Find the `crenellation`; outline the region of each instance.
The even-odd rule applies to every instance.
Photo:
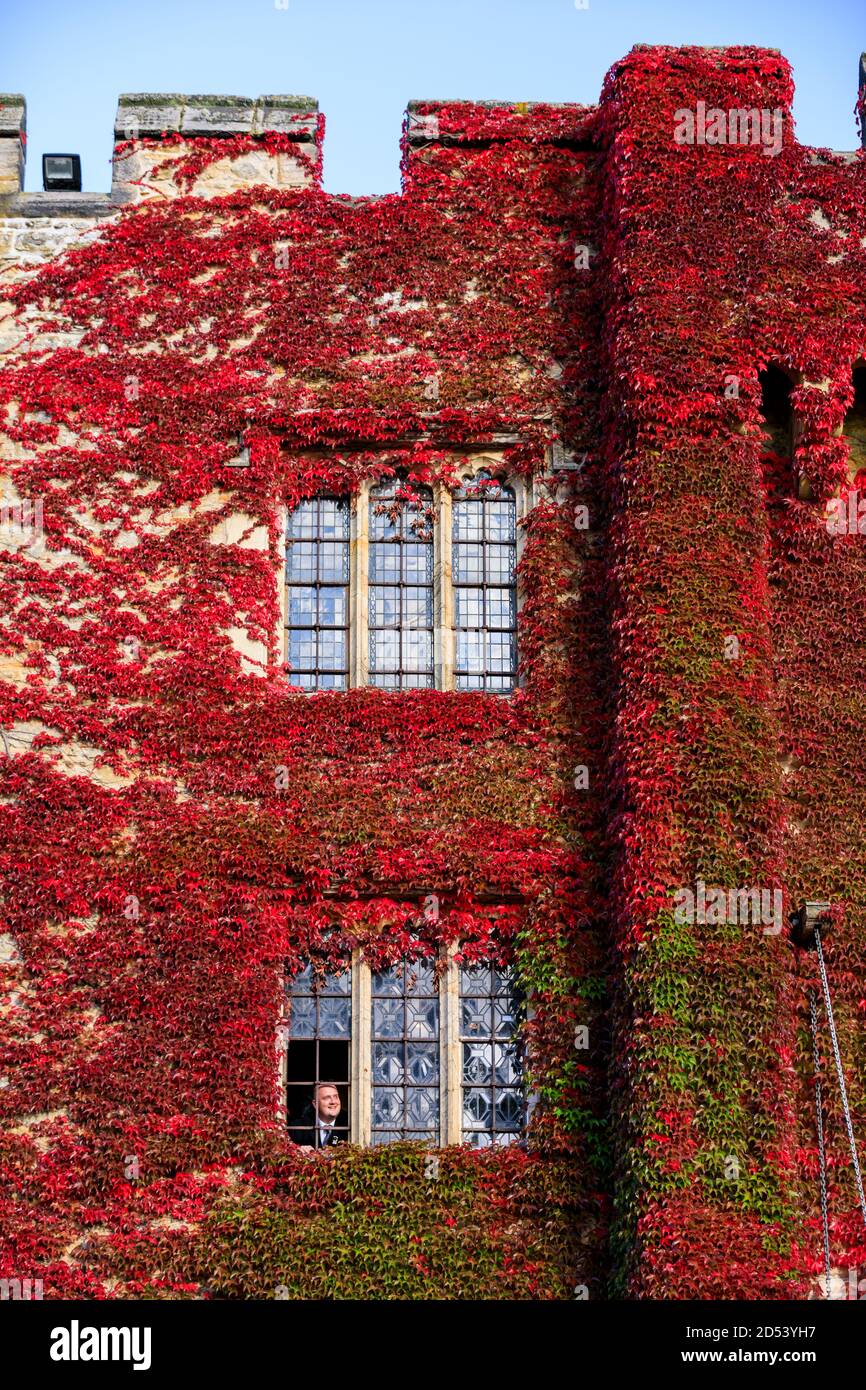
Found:
[[[181,190],[174,175],[194,148],[186,140],[250,140],[248,149],[227,148],[225,157],[211,162],[189,180],[188,190],[198,196],[216,196],[258,183],[273,188],[312,187],[318,160],[318,102],[311,97],[290,95],[269,95],[256,97],[164,94],[123,94],[119,99],[116,118],[112,197],[136,201],[152,196],[176,196]],[[254,143],[269,135],[282,137],[298,150],[268,149],[264,140],[258,149]]]

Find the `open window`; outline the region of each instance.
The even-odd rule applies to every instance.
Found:
[[[778,366],[770,365],[758,375],[761,388],[761,409],[766,445],[764,463],[768,476],[780,493],[790,496],[796,481],[797,495],[804,500],[809,500],[813,494],[809,480],[804,474],[796,478],[794,470],[794,457],[797,438],[797,422],[793,409],[791,396],[795,382],[792,376]]]
[[[761,389],[761,412],[764,423],[764,432],[769,447],[779,456],[790,461],[793,456],[793,413],[791,401],[792,379],[778,367],[770,365],[759,374]]]
[[[287,1125],[297,1141],[315,1147],[315,1119],[313,1101],[316,1088],[326,1084],[336,1085],[342,1108],[334,1124],[335,1133],[348,1140],[351,1109],[351,1037],[352,1015],[351,970],[347,969],[338,974],[316,976],[309,965],[292,980],[288,1012],[288,1025],[291,1043],[286,1052],[285,1072]]]

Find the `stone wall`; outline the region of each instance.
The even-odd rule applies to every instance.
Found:
[[[213,198],[257,184],[273,188],[296,189],[314,184],[319,153],[320,124],[317,101],[304,96],[278,95],[257,98],[150,94],[121,95],[117,108],[111,195],[64,192],[24,193],[23,187],[26,152],[26,103],[23,95],[0,95],[0,366],[37,351],[77,345],[78,335],[57,333],[43,327],[39,313],[26,315],[26,325],[14,311],[7,292],[51,261],[98,238],[103,227],[115,221],[120,208],[131,203],[176,197],[183,193]],[[282,136],[277,149],[247,149],[212,160],[197,176],[180,182],[172,176],[193,151],[188,139]],[[267,549],[267,536],[246,534],[249,519],[240,515],[217,526],[212,542]],[[93,771],[98,751],[74,744],[57,761],[58,770],[82,773],[115,783],[110,770]],[[0,506],[13,506],[22,502],[2,464],[17,456],[18,448],[0,431]],[[268,654],[261,644],[251,642],[242,626],[232,630],[232,642],[243,657],[245,669],[260,672]],[[0,667],[3,679],[24,683],[30,671],[26,661],[5,656]],[[13,752],[29,748],[37,732],[25,724],[6,732]],[[21,537],[0,526],[0,549],[16,549]],[[188,519],[180,514],[160,517],[162,528]],[[35,563],[49,563],[49,558],[33,549]],[[227,500],[226,494],[218,494],[218,506]]]

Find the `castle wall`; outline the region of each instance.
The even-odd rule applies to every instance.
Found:
[[[828,538],[823,506],[857,475],[851,368],[864,355],[862,160],[795,144],[788,65],[768,50],[636,49],[610,72],[599,107],[414,101],[406,119],[401,196],[347,200],[320,190],[321,118],[309,98],[121,97],[112,195],[20,193],[22,100],[0,100],[0,485],[10,506],[40,506],[40,532],[2,536],[0,683],[6,896],[0,949],[6,1040],[0,1052],[5,1273],[44,1277],[46,1296],[137,1294],[320,1297],[783,1297],[812,1289],[819,1267],[805,1007],[812,974],[776,921],[681,920],[673,897],[698,883],[838,903],[830,969],[840,988],[840,1033],[858,1130],[864,1105],[858,1025],[862,891],[858,865],[861,537]],[[398,469],[442,498],[483,460],[500,468],[521,495],[520,692],[510,699],[456,690],[444,659],[436,690],[299,694],[282,669],[282,566],[285,511],[316,493],[347,495],[363,513],[371,483]],[[417,1145],[351,1150],[312,1171],[285,1140],[275,1041],[284,1022],[283,978],[311,959],[431,957],[458,944],[470,957],[514,963],[533,1004],[526,1034],[535,1106],[526,1148],[440,1151],[435,1182]],[[780,146],[676,140],[697,106],[779,114]],[[759,371],[774,362],[794,376],[795,448],[787,459],[772,448],[761,415]],[[839,1264],[856,1261],[856,1203],[837,1122],[833,1238]]]
[[[205,110],[201,100],[121,100],[113,197],[63,200],[75,248],[26,263],[18,236],[50,227],[58,204],[14,193],[8,201],[4,485],[10,498],[43,501],[43,544],[10,544],[3,578],[9,613],[4,690],[15,861],[10,902],[8,1152],[15,1169],[42,1184],[69,1145],[80,1146],[82,1182],[109,1204],[101,1232],[87,1236],[77,1201],[48,1221],[49,1293],[189,1286],[272,1297],[275,1275],[262,1254],[242,1290],[222,1252],[238,1204],[237,1159],[276,1185],[260,1221],[282,1223],[281,1280],[300,1296],[402,1292],[557,1297],[601,1287],[604,1228],[597,1197],[604,1161],[599,1107],[604,1044],[599,901],[591,842],[601,777],[578,795],[574,763],[597,765],[598,538],[572,524],[579,484],[570,473],[544,483],[553,435],[591,443],[593,279],[571,280],[575,234],[589,241],[595,196],[583,108],[503,111],[508,140],[459,135],[473,108],[436,106],[444,138],[424,151],[422,179],[408,139],[406,196],[348,201],[320,193],[315,146],[322,126],[307,103],[270,99]],[[282,977],[314,954],[362,951],[375,966],[407,951],[430,955],[455,942],[484,960],[517,961],[534,998],[530,1031],[535,1085],[547,1094],[529,1151],[442,1152],[440,1185],[425,1179],[425,1151],[354,1151],[346,1158],[365,1189],[378,1182],[401,1217],[365,1215],[350,1269],[321,1261],[312,1212],[284,1197],[299,1159],[280,1124],[276,1040],[283,1016]],[[290,690],[281,666],[282,526],[296,499],[336,489],[363,510],[370,482],[401,467],[446,499],[464,470],[500,464],[521,499],[521,608],[525,688],[515,700],[445,690],[304,695]],[[129,1204],[148,1211],[142,1240],[120,1253],[110,1236]],[[16,1261],[25,1260],[37,1233],[17,1193],[9,1205]],[[404,1216],[407,1191],[436,1258],[420,1268]],[[64,891],[48,890],[41,842],[63,863]],[[40,963],[69,972],[69,988],[39,989]],[[323,1171],[317,1207],[344,1211]],[[438,916],[418,926],[419,903],[434,894]],[[579,406],[562,391],[585,370]],[[64,1046],[54,1043],[49,1021],[60,1012]],[[590,1027],[590,1047],[575,1048],[576,1029]],[[370,1260],[381,1272],[372,1288],[362,1284]],[[503,215],[521,234],[502,241]],[[34,786],[52,787],[50,813]],[[467,1250],[485,1252],[470,1276]]]

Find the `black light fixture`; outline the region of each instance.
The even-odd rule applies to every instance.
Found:
[[[80,156],[76,154],[43,154],[42,159],[43,187],[44,191],[65,191],[80,192],[82,187],[81,164]]]
[[[815,933],[817,927],[822,937],[826,936],[830,929],[829,913],[832,905],[828,902],[806,902],[796,912],[792,913],[789,919],[792,928],[791,937],[795,945],[803,949],[810,950],[816,949],[817,943]]]

